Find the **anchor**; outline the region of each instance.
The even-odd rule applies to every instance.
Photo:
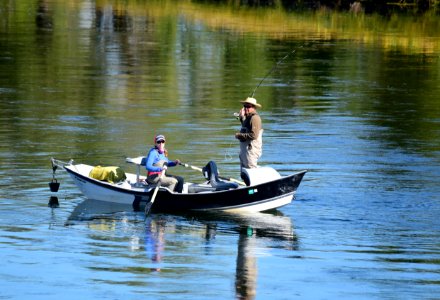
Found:
[[[53,177],[51,181],[52,182],[49,182],[50,191],[53,192],[58,192],[58,191],[60,184],[55,177],[55,172],[58,167],[54,162],[55,161],[51,160],[53,172]]]

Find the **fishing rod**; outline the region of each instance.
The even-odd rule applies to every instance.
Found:
[[[250,96],[252,99],[256,91],[267,77],[283,62],[286,58],[297,51],[297,49],[301,48],[305,45],[303,45],[299,47],[292,50],[292,51],[288,53],[273,66],[270,70],[259,83],[255,88]]]
[[[304,44],[299,47],[294,49],[288,53],[273,66],[254,89],[250,96],[252,99],[256,91],[267,77],[289,56],[297,51],[297,49],[301,48],[306,44]],[[239,119],[239,113],[236,112],[233,114],[236,119]]]

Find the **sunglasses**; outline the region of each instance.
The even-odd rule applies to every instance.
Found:
[[[161,140],[163,141],[157,141],[156,143],[158,144],[165,143],[165,141]]]
[[[243,105],[244,108],[251,108],[254,106],[250,105]]]

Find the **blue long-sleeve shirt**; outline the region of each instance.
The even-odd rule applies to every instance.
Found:
[[[158,149],[156,148],[151,148],[147,157],[146,167],[147,171],[152,172],[161,172],[163,169],[159,166],[154,166],[160,161],[162,161],[167,162],[169,167],[177,166],[176,165],[175,161],[170,161],[165,155],[165,153],[159,153]]]

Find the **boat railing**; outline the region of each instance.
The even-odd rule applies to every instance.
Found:
[[[55,171],[57,167],[63,168],[67,165],[72,165],[74,161],[73,159],[72,159],[67,162],[63,161],[53,158],[51,158],[52,169]]]

